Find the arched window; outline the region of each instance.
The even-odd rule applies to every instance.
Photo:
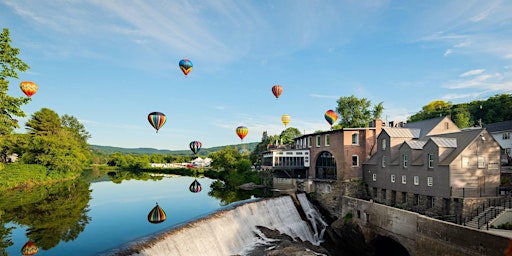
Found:
[[[358,139],[358,135],[359,134],[356,133],[352,134],[352,145],[358,145],[359,143]]]
[[[336,162],[332,154],[326,151],[322,151],[316,161],[316,178],[321,179],[337,179],[337,173]]]

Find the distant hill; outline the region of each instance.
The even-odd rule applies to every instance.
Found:
[[[107,146],[93,145],[89,145],[90,150],[101,154],[110,155],[117,152],[125,154],[145,154],[149,155],[154,154],[184,155],[191,155],[193,154],[190,149],[184,150],[163,150],[152,148],[126,148]],[[253,142],[249,143],[230,145],[231,148],[235,148],[247,150],[251,153],[259,142]],[[224,148],[228,145],[224,146],[220,146],[208,148],[201,148],[201,149],[198,155],[205,156],[209,154],[220,150]]]

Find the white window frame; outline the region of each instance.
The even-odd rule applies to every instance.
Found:
[[[312,137],[311,136],[307,138],[308,142],[308,146],[307,144],[308,148],[311,148],[312,146]]]
[[[359,145],[359,137],[357,136],[360,136],[356,133],[353,133],[351,136],[352,141],[352,145]]]
[[[486,167],[486,160],[484,156],[478,156],[477,159],[477,166],[480,170],[481,169]]]
[[[466,156],[462,156],[461,159],[461,168],[469,168],[470,164],[470,157]]]
[[[391,174],[390,179],[392,183],[395,183],[396,179],[395,174]]]
[[[432,187],[433,185],[433,177],[427,177],[427,186]]]
[[[414,178],[414,185],[419,185],[419,176],[414,176],[413,180]]]
[[[386,138],[383,138],[381,141],[381,147],[383,151],[386,150],[387,145],[387,141]]]
[[[403,154],[403,167],[406,168],[408,167],[408,156],[407,154]]]
[[[321,145],[321,137],[322,136],[318,135],[316,137],[316,147],[320,147]]]
[[[324,140],[325,138],[325,146],[330,146],[330,135],[328,134],[326,134]]]
[[[386,155],[382,156],[381,162],[381,166],[384,167],[386,167],[386,156],[384,156]]]
[[[433,154],[428,154],[428,168],[431,169],[435,167],[433,167],[434,163],[434,159]]]
[[[407,180],[406,175],[402,175],[402,184],[406,184],[407,182]]]
[[[510,139],[510,133],[509,132],[505,132],[504,134],[503,132],[502,138],[503,140],[507,140]]]
[[[378,174],[374,173],[372,175],[372,180],[375,181],[377,180],[377,175]]]

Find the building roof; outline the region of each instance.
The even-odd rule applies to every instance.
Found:
[[[454,150],[439,163],[443,165],[448,165],[464,150],[476,139],[478,138],[481,133],[482,133],[483,129],[471,129],[469,130],[464,130],[459,132],[443,134],[438,134],[434,137],[448,138],[455,139],[457,144]]]
[[[405,144],[410,145],[408,146],[412,149],[416,149],[420,150],[423,149],[424,144],[425,146],[426,141],[412,140],[408,141],[405,141]]]
[[[413,128],[420,129],[420,131],[419,138],[423,138],[425,136],[437,126],[443,119],[447,118],[446,115],[445,117],[441,117],[424,120],[410,123],[406,123],[403,128]]]
[[[506,121],[494,123],[484,125],[484,129],[485,127],[489,133],[501,132],[506,131],[512,131],[512,120],[507,120],[509,121]]]
[[[433,137],[432,137],[429,139],[431,140],[440,147],[445,148],[456,148],[457,146],[457,140],[454,138]]]
[[[415,138],[415,139],[419,138],[420,133],[420,129],[410,129],[406,128],[390,127],[383,127],[383,130],[392,138]]]

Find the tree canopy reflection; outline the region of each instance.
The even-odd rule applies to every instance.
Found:
[[[44,186],[35,187],[29,190],[7,192],[0,201],[0,255],[6,255],[5,249],[13,244],[10,237],[12,229],[6,226],[10,222],[27,227],[27,240],[33,240],[42,250],[48,250],[58,245],[60,241],[68,242],[77,238],[80,233],[84,230],[90,219],[87,215],[88,210],[87,206],[90,198],[89,184],[77,178],[77,180],[60,182],[55,184]]]

